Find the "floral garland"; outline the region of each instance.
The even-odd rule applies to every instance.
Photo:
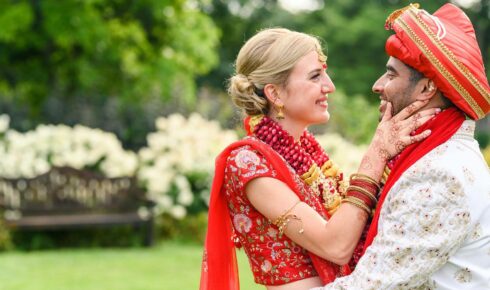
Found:
[[[328,156],[311,133],[305,130],[299,140],[297,141],[275,121],[264,115],[258,115],[245,119],[245,126],[249,135],[253,135],[257,138],[271,146],[278,154],[282,156],[301,178],[322,201],[329,214],[332,215],[338,207],[345,192],[347,186],[343,179],[343,174],[335,164],[330,160]]]

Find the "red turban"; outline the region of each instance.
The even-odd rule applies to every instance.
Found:
[[[464,12],[452,4],[446,4],[431,15],[424,10],[418,9],[418,4],[411,5],[391,13],[386,22],[386,28],[395,30],[395,34],[389,37],[386,43],[386,50],[387,54],[400,60],[423,74],[434,82],[442,93],[470,117],[475,120],[483,118],[490,112],[490,89],[486,75],[480,49],[477,42],[474,29],[471,22]]]

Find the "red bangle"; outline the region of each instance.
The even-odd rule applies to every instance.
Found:
[[[364,188],[370,192],[375,196],[379,195],[378,194],[378,187],[375,185],[371,183],[361,180],[352,180],[350,183],[350,185],[358,186]]]
[[[350,191],[347,191],[346,196],[349,196],[354,197],[361,200],[370,208],[374,208],[375,204],[370,198],[363,193],[356,191],[352,190],[348,190]]]

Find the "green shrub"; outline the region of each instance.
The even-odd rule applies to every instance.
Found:
[[[91,228],[48,231],[12,231],[12,240],[16,249],[25,250],[37,250],[80,247],[88,248],[97,247],[130,247],[141,246],[143,243],[143,235],[141,231],[131,226],[119,226],[108,228]]]
[[[10,231],[6,226],[3,220],[1,218],[0,221],[0,251],[4,251],[12,249],[12,243]],[[0,212],[0,214],[4,214],[2,213]]]
[[[165,239],[169,239],[190,242],[204,243],[207,227],[207,211],[203,211],[196,214],[189,214],[183,219],[177,219],[168,214],[163,214],[157,218],[157,226],[156,224],[158,238]]]

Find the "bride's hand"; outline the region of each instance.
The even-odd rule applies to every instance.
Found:
[[[388,102],[382,119],[376,130],[372,143],[377,149],[379,157],[386,161],[389,160],[401,152],[404,148],[413,143],[418,142],[426,138],[431,134],[430,130],[426,130],[417,135],[410,136],[410,134],[441,111],[439,108],[433,108],[427,109],[417,112],[420,108],[427,104],[427,101],[415,101],[394,116],[392,116],[392,104]]]

